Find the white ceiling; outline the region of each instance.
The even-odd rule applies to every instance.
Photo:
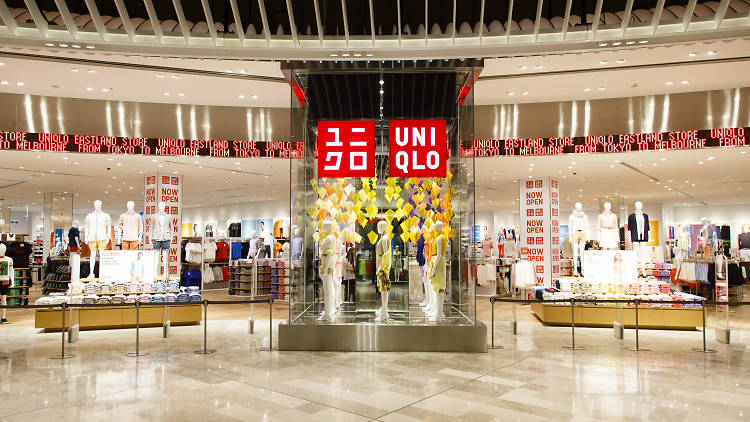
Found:
[[[40,47],[13,48],[0,46],[0,81],[8,81],[8,85],[0,85],[0,91],[38,95],[132,101],[235,106],[289,107],[291,99],[290,87],[285,83],[278,62],[144,56],[104,53],[91,50]],[[640,44],[602,47],[598,50],[550,55],[527,55],[508,58],[486,59],[481,78],[500,77],[496,79],[480,79],[475,86],[475,105],[560,101],[648,95],[731,88],[750,86],[750,60],[746,57],[750,47],[750,38],[734,38],[723,40],[698,42],[687,44]],[[2,52],[13,54],[3,57]]]
[[[750,204],[750,147],[735,147],[698,150],[634,152],[613,154],[609,153],[530,157],[476,158],[476,211],[498,210],[516,213],[518,209],[519,182],[532,177],[556,177],[560,183],[561,207],[570,210],[575,202],[581,202],[586,209],[599,210],[599,201],[603,198],[614,203],[620,197],[627,203],[638,201],[650,203],[675,203],[681,206],[726,205]],[[630,165],[647,176],[623,165]]]

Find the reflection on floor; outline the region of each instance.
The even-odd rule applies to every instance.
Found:
[[[151,354],[136,359],[124,355],[135,348],[135,330],[82,331],[78,341],[66,347],[77,356],[65,361],[48,359],[60,351],[60,333],[39,333],[16,311],[8,312],[12,324],[0,328],[0,362],[2,399],[0,411],[1,421],[253,421],[485,421],[638,420],[701,421],[742,420],[750,415],[750,332],[734,330],[732,346],[714,342],[713,329],[708,332],[709,345],[719,351],[715,354],[703,354],[690,350],[701,345],[702,332],[640,331],[640,344],[652,351],[636,353],[624,349],[634,343],[634,330],[626,330],[625,340],[615,339],[611,329],[577,328],[576,343],[586,349],[573,352],[561,348],[570,343],[570,328],[542,326],[529,315],[528,307],[518,307],[519,323],[518,335],[511,335],[507,320],[511,307],[498,307],[494,341],[505,348],[477,354],[285,352],[259,350],[268,334],[267,321],[258,321],[255,334],[247,334],[248,306],[218,306],[209,312],[208,347],[219,350],[213,355],[198,355],[192,352],[202,346],[203,326],[173,327],[169,338],[162,338],[162,328],[141,329],[141,350]],[[256,305],[255,318],[264,318],[269,308]],[[482,321],[489,326],[487,305],[479,308]],[[275,314],[285,317],[285,307],[278,307]]]

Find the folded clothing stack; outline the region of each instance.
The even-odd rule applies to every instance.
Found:
[[[150,292],[154,291],[154,283],[150,281],[146,281],[142,282],[142,287],[143,287],[141,291],[146,292]]]
[[[113,284],[112,292],[115,293],[123,293],[127,290],[125,290],[126,286],[126,283],[122,282],[117,282]]]
[[[161,293],[157,293],[152,296],[152,303],[165,303],[166,301],[166,295]]]
[[[83,300],[83,304],[94,304],[98,302],[98,296],[94,294],[88,294],[84,296]]]
[[[41,297],[35,301],[35,305],[52,305],[53,303],[52,298],[48,296],[45,296]]]
[[[136,284],[136,292],[144,292],[145,290],[145,286],[143,282],[138,282],[133,284]]]
[[[108,296],[100,296],[98,299],[97,303],[100,304],[107,304],[111,303],[110,297]]]
[[[176,294],[172,293],[168,293],[166,295],[165,294],[166,302],[171,303],[176,302]]]
[[[71,304],[83,304],[83,296],[81,295],[73,295],[75,296],[71,296],[69,302]]]
[[[191,302],[200,302],[201,300],[201,294],[199,288],[194,286],[190,286],[192,287],[188,287],[187,291],[188,295],[188,301]]]
[[[70,293],[73,294],[81,294],[84,292],[85,284],[83,283],[77,282],[73,282],[71,283],[70,284]]]
[[[111,288],[112,286],[108,283],[99,283],[98,289],[98,293],[104,293],[102,294],[109,293],[110,293],[112,289]]]
[[[151,295],[146,293],[144,293],[139,295],[138,296],[138,301],[141,303],[151,303]]]
[[[185,288],[181,288],[180,292],[176,295],[176,302],[181,303],[185,303],[189,301],[189,294],[186,292]]]
[[[120,304],[125,303],[125,295],[119,294],[117,294],[111,297],[111,303],[116,304]]]
[[[171,291],[176,291],[180,289],[180,284],[179,280],[174,279],[170,279],[168,283],[168,290]]]
[[[131,304],[136,302],[137,300],[137,295],[127,295],[126,297],[125,295],[124,303],[129,303]]]
[[[98,290],[97,287],[96,283],[90,282],[89,283],[85,283],[84,289],[83,289],[82,293],[89,294],[96,294]]]
[[[125,291],[129,293],[137,292],[138,285],[136,284],[138,283],[127,283],[125,286]]]
[[[165,292],[167,289],[167,285],[165,282],[161,281],[158,281],[154,283],[154,290],[152,291],[161,292]]]

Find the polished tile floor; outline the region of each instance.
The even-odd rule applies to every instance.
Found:
[[[495,342],[506,347],[483,354],[284,352],[260,350],[268,338],[267,319],[257,321],[255,334],[247,334],[248,309],[236,310],[225,307],[209,313],[208,346],[218,352],[202,356],[193,352],[202,347],[203,326],[173,327],[169,338],[162,338],[161,328],[141,329],[141,349],[149,354],[135,359],[124,354],[134,349],[135,330],[81,331],[79,340],[65,350],[77,356],[63,361],[49,358],[60,352],[60,333],[39,333],[19,310],[8,314],[13,324],[0,326],[0,407],[0,421],[247,421],[377,421],[636,420],[701,421],[743,420],[750,417],[750,332],[733,331],[733,345],[716,344],[710,329],[708,344],[719,352],[707,355],[690,350],[701,345],[702,332],[641,331],[641,345],[652,350],[638,353],[624,350],[633,344],[633,330],[627,330],[625,340],[614,339],[611,329],[577,329],[577,343],[586,349],[573,352],[561,348],[570,342],[570,328],[544,327],[528,315],[528,307],[519,307],[519,335],[513,336],[504,320],[510,309],[499,308]],[[267,318],[268,307],[256,306],[256,318]],[[283,307],[275,307],[275,325],[285,316]],[[482,305],[479,316],[488,324],[488,308]]]

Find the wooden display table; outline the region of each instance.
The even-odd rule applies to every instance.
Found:
[[[132,305],[122,305],[124,306],[68,308],[65,317],[66,328],[71,327],[71,312],[72,314],[73,324],[78,323],[81,330],[88,330],[122,328],[134,328],[136,324],[136,308]],[[168,305],[168,318],[171,325],[191,325],[200,323],[202,319],[202,307],[200,303],[185,305]],[[35,328],[40,328],[46,331],[59,331],[61,326],[61,310],[59,306],[47,309],[43,308],[36,309],[35,318]],[[140,327],[162,326],[164,322],[165,310],[165,304],[145,304],[140,306]]]
[[[693,330],[702,326],[702,308],[686,308],[660,307],[650,307],[643,302],[639,308],[639,327],[650,329]],[[624,327],[635,328],[635,307],[623,304],[621,316],[619,306],[611,306],[576,304],[574,312],[576,326],[595,327],[612,327],[615,321],[620,322],[621,317]],[[533,313],[543,322],[548,325],[561,326],[571,326],[571,310],[569,304],[559,304],[532,302],[530,306]]]

